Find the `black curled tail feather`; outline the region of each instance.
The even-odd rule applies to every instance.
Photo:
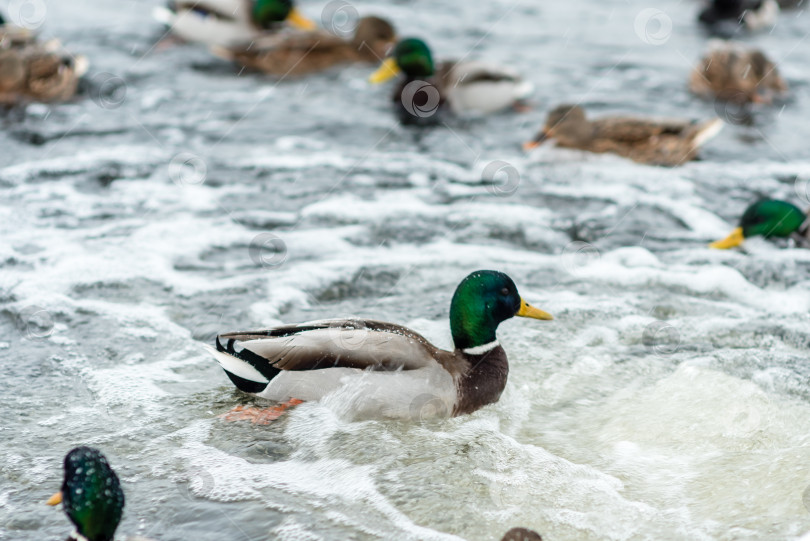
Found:
[[[282,371],[272,366],[269,361],[245,348],[239,351],[234,350],[234,339],[227,339],[225,347],[220,341],[220,337],[216,336],[216,347],[217,351],[225,353],[238,359],[248,364],[264,376],[269,381],[265,382],[259,382],[247,379],[234,374],[223,367],[223,369],[234,385],[241,391],[249,393],[258,393],[262,392],[273,378]]]

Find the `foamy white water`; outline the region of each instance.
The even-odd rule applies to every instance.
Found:
[[[536,133],[548,108],[563,101],[581,101],[593,113],[630,112],[735,120],[735,113],[688,95],[685,78],[707,41],[693,22],[698,3],[668,1],[655,5],[673,24],[666,40],[635,31],[644,4],[585,0],[558,4],[423,2],[392,4],[352,2],[359,12],[389,15],[405,35],[427,35],[438,56],[508,61],[536,86],[535,112],[454,123],[422,133],[398,126],[389,111],[388,88],[371,88],[364,67],[281,83],[233,69],[197,47],[151,48],[163,31],[149,19],[153,1],[46,3],[43,32],[91,59],[94,75],[112,81],[117,93],[9,115],[0,134],[0,300],[2,304],[0,432],[0,539],[36,540],[66,537],[69,521],[43,502],[61,485],[61,457],[76,444],[102,448],[122,479],[128,502],[119,532],[168,540],[247,539],[497,539],[512,526],[532,527],[549,539],[798,539],[810,530],[810,252],[764,241],[747,243],[746,253],[709,251],[705,244],[728,233],[746,204],[763,194],[810,206],[807,14],[787,11],[774,31],[749,38],[776,59],[795,91],[788,104],[757,111],[752,127],[732,123],[704,149],[703,160],[672,170],[636,165],[618,158],[544,148],[525,156],[519,144]],[[351,421],[340,408],[340,396],[299,406],[268,427],[224,422],[215,416],[252,400],[237,391],[202,347],[218,332],[351,314],[407,324],[442,347],[451,347],[447,316],[452,291],[463,276],[479,267],[503,270],[513,277],[526,300],[556,315],[553,323],[511,319],[498,330],[512,367],[502,401],[469,416],[438,422]],[[515,185],[495,186],[481,175],[495,160],[508,163],[520,177]],[[301,1],[302,10],[317,20],[326,3]]]

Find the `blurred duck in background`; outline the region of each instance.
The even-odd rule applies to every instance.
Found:
[[[692,72],[689,83],[690,90],[699,95],[739,103],[772,103],[774,99],[786,96],[789,87],[781,76],[777,67],[764,53],[756,49],[747,49],[738,44],[716,40],[709,45],[709,50]]]
[[[75,527],[75,531],[68,537],[66,541],[113,541],[115,532],[122,517],[125,499],[118,477],[109,464],[106,458],[96,449],[88,447],[77,447],[70,451],[64,459],[64,478],[61,490],[52,496],[46,504],[55,506],[62,503],[64,511]],[[152,541],[142,537],[128,537],[123,541]]]
[[[780,10],[779,3],[775,0],[711,0],[699,15],[698,20],[713,34],[723,37],[729,37],[737,33],[742,29],[754,32],[771,28],[776,24]]]
[[[542,541],[542,537],[536,532],[532,530],[524,528],[511,528],[500,541]]]
[[[407,124],[435,123],[439,116],[433,114],[448,108],[453,114],[462,116],[491,114],[513,107],[519,110],[526,107],[524,101],[532,94],[534,87],[508,67],[475,61],[446,61],[435,63],[430,49],[424,41],[413,37],[401,41],[395,46],[391,54],[370,78],[370,83],[379,84],[401,74],[401,79],[393,95],[393,101],[397,104],[400,120]]]
[[[283,23],[287,23],[296,28],[309,31],[315,29],[315,24],[304,16],[296,9],[292,0],[172,0],[164,7],[157,7],[153,13],[155,19],[167,25],[175,36],[188,42],[201,43],[213,46],[229,47],[249,42],[269,30],[281,28]]]
[[[396,41],[396,35],[393,25],[386,20],[378,17],[369,16],[359,19],[351,39],[347,39],[325,31],[290,32],[262,35],[246,46],[232,47],[213,47],[213,52],[219,56],[251,69],[264,72],[276,76],[299,76],[322,71],[339,65],[353,63],[375,63],[385,56]]]
[[[87,72],[89,62],[83,57],[75,57],[63,51],[61,43],[56,39],[41,43],[30,30],[9,24],[0,15],[0,106],[10,107],[33,102],[49,103],[67,101],[75,95],[78,88],[80,78]]]
[[[554,139],[557,146],[597,153],[614,153],[640,163],[667,166],[677,166],[696,158],[701,145],[716,135],[723,128],[723,122],[717,118],[702,122],[678,119],[659,119],[617,116],[600,118],[592,121],[587,119],[585,112],[579,105],[560,105],[549,113],[544,127],[534,139],[523,145],[525,150],[533,149],[550,139]]]
[[[810,239],[807,214],[796,206],[786,201],[769,199],[762,199],[747,207],[739,221],[739,226],[733,230],[731,234],[724,239],[711,243],[710,247],[717,249],[728,249],[742,245],[745,239],[760,235],[765,238],[789,238],[794,240],[799,247],[810,248]]]

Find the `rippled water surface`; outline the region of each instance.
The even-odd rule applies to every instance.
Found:
[[[358,66],[302,80],[277,81],[233,68],[195,46],[153,47],[163,30],[149,19],[155,1],[48,1],[42,33],[91,58],[94,87],[76,103],[8,113],[0,137],[0,355],[0,539],[59,539],[70,531],[66,517],[43,502],[61,485],[61,458],[74,445],[87,444],[103,449],[123,480],[128,503],[119,532],[167,540],[496,539],[512,525],[534,527],[550,540],[611,539],[793,539],[810,530],[810,252],[764,242],[748,242],[747,253],[710,251],[705,244],[726,234],[749,201],[764,194],[810,206],[810,117],[808,16],[802,10],[786,12],[773,32],[747,38],[778,61],[794,92],[788,103],[754,111],[753,125],[740,124],[738,112],[692,97],[686,90],[687,74],[708,41],[693,22],[698,2],[666,0],[654,4],[673,25],[660,45],[662,27],[637,25],[647,3],[617,0],[353,3],[359,12],[389,15],[403,33],[427,36],[437,56],[491,59],[515,66],[538,87],[532,112],[458,121],[425,132],[400,127],[389,110],[389,88],[368,86],[369,67]],[[450,298],[460,278],[481,267],[510,273],[526,299],[556,315],[556,321],[509,320],[498,330],[512,366],[502,401],[472,415],[441,422],[347,421],[334,400],[303,404],[269,426],[224,422],[216,416],[252,399],[237,392],[202,347],[218,332],[351,314],[407,324],[443,347],[451,347],[447,317]],[[519,146],[541,126],[546,109],[565,101],[580,101],[593,113],[625,112],[705,118],[718,114],[730,122],[697,161],[678,169],[651,168],[613,158],[545,148],[526,156]],[[484,168],[500,159],[520,175],[513,194],[481,180]],[[302,10],[317,20],[325,2],[301,0]]]

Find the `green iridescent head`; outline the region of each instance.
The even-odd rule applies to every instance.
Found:
[[[404,73],[409,79],[423,79],[431,76],[436,72],[430,50],[424,41],[414,38],[407,38],[398,42],[391,54],[369,78],[370,82],[377,84],[388,80],[400,73]]]
[[[512,279],[502,272],[485,270],[480,270],[470,274],[458,285],[451,302],[450,319],[452,335],[456,349],[468,349],[488,344],[496,341],[496,330],[500,323],[514,316],[528,317],[536,319],[549,320],[553,319],[551,315],[527,304],[520,296]]]
[[[726,249],[740,245],[747,238],[755,236],[762,236],[766,238],[779,237],[784,238],[799,230],[807,218],[806,214],[796,206],[784,201],[767,199],[763,199],[749,206],[742,215],[738,227],[725,239],[712,243],[711,248]]]
[[[435,72],[435,67],[430,49],[424,41],[414,38],[408,38],[400,41],[395,47],[392,53],[392,57],[395,61],[398,67],[410,78],[426,78],[432,76]]]
[[[267,29],[279,23],[286,21],[301,29],[307,30],[311,30],[315,28],[314,23],[304,17],[295,9],[293,0],[255,0],[252,12],[252,17],[255,24],[262,28]]]
[[[48,503],[54,505],[63,502],[65,512],[76,528],[76,532],[89,541],[111,541],[122,516],[125,499],[117,476],[106,459],[98,450],[88,447],[78,447],[69,452],[64,459],[64,479],[61,492],[54,495]]]

